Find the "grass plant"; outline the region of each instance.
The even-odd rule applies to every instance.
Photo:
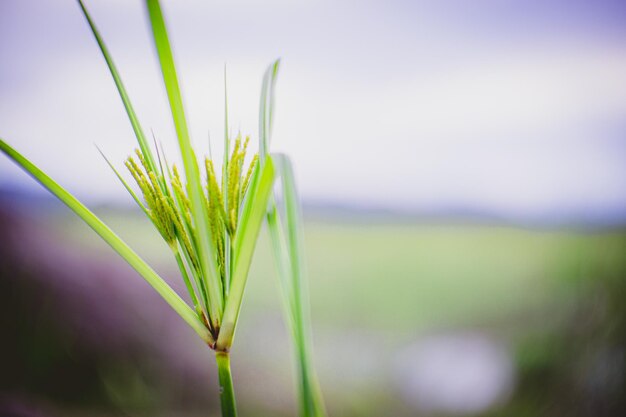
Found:
[[[268,225],[284,300],[287,323],[292,338],[297,375],[300,415],[305,417],[326,415],[312,362],[306,285],[299,206],[291,163],[286,155],[269,153],[273,115],[274,92],[280,61],[272,62],[263,77],[259,119],[259,155],[247,156],[250,137],[229,137],[228,111],[225,118],[224,157],[220,168],[211,158],[198,159],[191,142],[173,57],[159,0],[145,0],[183,164],[181,171],[175,164],[170,165],[158,144],[151,146],[144,133],[114,62],[82,0],[77,1],[102,52],[125,108],[139,147],[124,163],[129,174],[122,174],[110,160],[106,161],[140,208],[150,220],[172,252],[191,300],[191,307],[130,247],[82,203],[1,138],[0,149],[71,209],[84,221],[145,279],[215,353],[220,387],[220,401],[223,416],[237,416],[230,364],[230,352],[234,339],[250,266],[261,226],[265,221]],[[282,187],[281,210],[273,193],[275,185],[279,180]]]

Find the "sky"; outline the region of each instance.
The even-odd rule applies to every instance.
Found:
[[[257,138],[259,93],[263,71],[275,58],[281,58],[272,149],[292,157],[303,200],[353,206],[429,212],[468,211],[522,219],[560,218],[582,222],[610,221],[626,222],[626,29],[626,4],[618,1],[379,1],[162,1],[169,29],[194,143],[206,154],[211,136],[213,157],[220,158],[224,124],[224,67],[227,74],[230,130]],[[96,143],[118,167],[137,145],[109,72],[75,0],[0,0],[0,135],[76,195],[92,203],[131,201],[95,148]],[[143,4],[140,0],[85,1],[116,62],[146,132],[152,130],[171,160],[178,160],[175,138]],[[0,156],[0,185],[36,189],[36,185],[5,158]]]

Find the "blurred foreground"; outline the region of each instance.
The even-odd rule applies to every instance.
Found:
[[[626,313],[626,230],[592,232],[531,230],[487,225],[433,224],[380,218],[370,221],[348,221],[337,218],[309,218],[305,227],[317,365],[330,416],[412,416],[416,415],[545,416],[620,416],[626,411],[625,379]],[[53,203],[47,210],[32,211],[5,204],[0,207],[0,416],[202,416],[219,414],[216,375],[212,354],[141,278],[77,219]],[[233,355],[233,369],[241,416],[295,416],[290,353],[268,241],[262,236],[255,256]],[[124,212],[100,211],[106,221],[180,291],[184,287],[164,244],[144,218]]]

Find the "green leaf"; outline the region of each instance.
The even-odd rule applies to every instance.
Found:
[[[298,373],[300,415],[304,417],[321,417],[326,415],[324,404],[312,361],[308,299],[304,270],[303,253],[298,199],[290,161],[285,155],[272,155],[278,175],[282,181],[287,229],[283,229],[274,199],[271,199],[267,219],[282,290],[288,325],[291,331]],[[274,98],[274,92],[280,61],[276,60],[266,71],[263,80],[261,95],[259,122],[260,158],[261,164],[266,160],[272,133]]]
[[[264,218],[274,181],[274,164],[269,156],[264,166],[261,170],[257,180],[251,193],[246,203],[249,207],[244,212],[248,214],[241,218],[234,240],[233,260],[234,265],[229,296],[226,301],[222,324],[217,343],[217,350],[228,351],[232,344],[241,306],[249,269],[260,228]]]
[[[227,190],[228,186],[228,168],[230,149],[228,109],[227,75],[226,68],[226,64],[224,67],[224,106],[225,110],[224,125],[224,135],[222,175],[222,190]],[[225,298],[230,293],[230,284],[232,272],[231,269],[231,239],[229,233],[224,233],[224,241],[225,263],[228,266],[225,268],[224,287]],[[228,202],[228,198],[224,198],[224,209],[225,213],[229,213]]]
[[[299,204],[292,167],[287,156],[280,154],[271,154],[276,168],[277,178],[281,178],[285,211],[286,228],[282,227],[275,201],[271,200],[267,218],[274,256],[278,270],[287,317],[287,321],[292,334],[298,373],[298,379],[300,406],[300,415],[304,417],[320,417],[326,415],[320,389],[312,362],[312,345],[310,333],[310,325],[307,283],[305,272],[301,219]]]
[[[267,68],[263,78],[262,88],[260,102],[259,127],[260,142],[259,145],[259,158],[262,164],[269,151],[269,144],[271,140],[271,134],[273,122],[274,92],[280,63],[279,58]]]
[[[104,154],[101,149],[97,147],[98,150],[109,166],[114,172],[117,177],[131,196],[136,203],[141,209],[148,218],[152,219],[149,214],[147,209],[127,182],[126,182],[122,176],[114,166]]]
[[[0,138],[0,150],[4,153],[72,210],[140,274],[161,296],[188,325],[192,327],[205,342],[211,344],[212,337],[205,326],[198,318],[195,313],[176,293],[154,270],[101,220],[78,200],[57,183],[22,155]]]
[[[100,48],[117,88],[124,105],[141,150],[144,157],[152,170],[156,172],[156,166],[155,161],[145,136],[130,100],[114,62],[110,54],[91,17],[83,3],[82,0],[78,0],[79,4],[84,15]]]
[[[186,178],[189,185],[192,216],[195,224],[198,239],[200,264],[207,284],[209,303],[208,307],[211,321],[214,328],[219,328],[224,304],[221,280],[218,273],[214,256],[215,250],[212,243],[211,232],[206,214],[208,210],[203,193],[197,159],[191,145],[184,110],[183,104],[174,62],[163,16],[158,0],[146,0],[155,44],[174,122],[185,169]]]

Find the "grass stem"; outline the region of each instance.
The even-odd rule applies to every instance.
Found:
[[[222,417],[236,417],[237,415],[235,397],[233,386],[232,376],[230,366],[230,355],[226,352],[216,352],[216,361],[218,369],[218,373],[220,389],[220,398]]]

